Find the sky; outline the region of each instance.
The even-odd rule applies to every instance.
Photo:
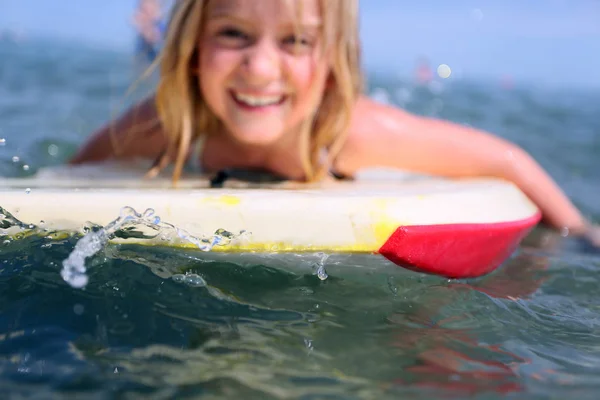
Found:
[[[434,69],[441,64],[447,64],[452,70],[451,79],[486,77],[499,80],[510,77],[518,81],[529,81],[564,86],[600,87],[600,0],[361,0],[361,33],[365,66],[372,71],[406,77],[412,75],[418,58],[426,56]],[[131,49],[134,33],[129,20],[136,0],[0,0],[0,30],[18,30],[30,37],[63,38],[80,41],[92,46]]]

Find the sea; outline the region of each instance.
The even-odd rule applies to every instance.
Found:
[[[585,242],[539,226],[495,273],[477,279],[455,280],[403,270],[378,257],[342,254],[292,255],[224,255],[169,248],[107,245],[86,261],[89,281],[84,290],[70,286],[61,277],[62,262],[70,255],[86,230],[56,235],[1,236],[11,221],[0,219],[0,390],[2,398],[137,399],[467,399],[596,399],[600,390],[600,251]],[[141,67],[131,53],[51,40],[27,40],[19,42],[0,41],[0,177],[26,177],[64,164],[93,131],[153,88],[153,77],[140,82]],[[600,223],[600,89],[486,79],[447,79],[420,86],[408,78],[371,70],[367,94],[417,114],[444,119],[486,130],[513,141],[532,154],[590,220]]]

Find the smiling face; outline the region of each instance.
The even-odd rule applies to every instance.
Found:
[[[256,145],[272,144],[285,137],[297,133],[302,121],[311,116],[323,92],[329,71],[329,67],[324,55],[321,36],[321,12],[317,0],[213,0],[208,3],[204,28],[199,40],[198,76],[201,93],[208,107],[223,122],[228,134],[241,143]]]

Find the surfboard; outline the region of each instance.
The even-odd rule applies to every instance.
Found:
[[[363,253],[385,258],[400,266],[417,271],[457,278],[476,277],[492,272],[513,253],[521,241],[542,217],[538,208],[512,183],[497,179],[471,179],[451,180],[382,171],[371,171],[351,181],[327,181],[310,184],[285,181],[272,182],[232,179],[223,182],[218,189],[211,186],[209,176],[188,174],[174,189],[168,174],[154,179],[143,179],[145,168],[125,168],[117,166],[64,167],[41,170],[31,178],[0,178],[0,207],[24,223],[38,224],[41,220],[47,230],[80,230],[87,222],[103,226],[116,219],[124,207],[130,207],[140,213],[150,209],[164,221],[196,237],[208,237],[218,230],[247,233],[225,245],[212,247],[212,251],[229,252],[286,252]],[[189,241],[136,236],[112,238],[113,242],[180,247],[194,247]]]

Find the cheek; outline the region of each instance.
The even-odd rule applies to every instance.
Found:
[[[200,69],[200,73],[211,74],[217,73],[221,70],[224,65],[224,58],[222,52],[218,51],[218,50],[208,47],[202,49],[199,62]]]
[[[202,90],[210,88],[215,88],[223,84],[223,82],[230,72],[235,66],[237,61],[236,56],[233,52],[221,49],[217,49],[208,44],[203,43],[201,46],[201,53],[198,62],[198,75]]]
[[[290,63],[288,70],[296,90],[300,92],[304,96],[310,96],[311,93],[317,93],[321,95],[325,87],[327,77],[329,73],[329,68],[324,62],[307,57],[306,59],[300,62]]]
[[[306,58],[301,60],[290,60],[287,64],[290,78],[296,87],[296,89],[305,90],[312,86],[317,80],[317,65],[311,58]]]

